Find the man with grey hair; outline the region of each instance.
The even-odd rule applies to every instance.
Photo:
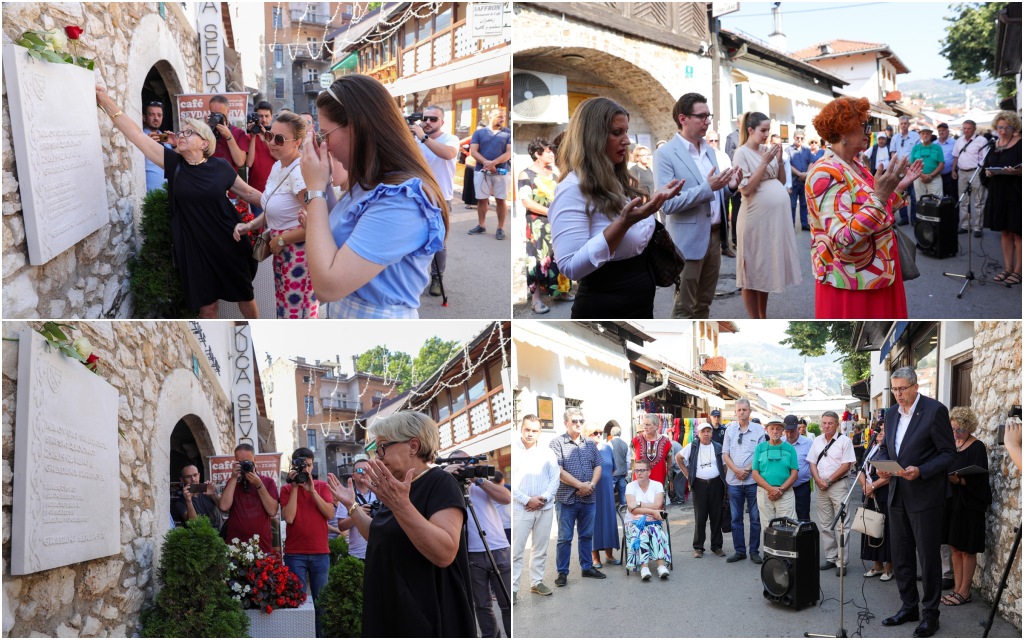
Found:
[[[977,124],[972,120],[965,120],[962,126],[963,135],[955,142],[952,153],[953,161],[951,176],[957,183],[958,193],[964,194],[970,185],[971,193],[960,201],[959,212],[959,233],[968,233],[972,227],[976,234],[981,233],[986,197],[986,187],[981,183],[980,176],[974,176],[975,169],[984,162],[989,143],[983,135],[977,134]],[[967,209],[970,204],[970,213]]]
[[[890,389],[897,403],[885,414],[885,439],[879,448],[876,460],[893,460],[903,468],[896,474],[879,471],[880,477],[889,479],[889,502],[890,538],[895,576],[902,603],[900,610],[882,622],[883,626],[895,626],[918,620],[923,612],[923,619],[914,632],[914,637],[930,637],[938,630],[942,572],[940,552],[948,467],[955,461],[956,451],[948,410],[942,403],[920,394],[916,372],[911,367],[901,367],[892,372]],[[916,578],[918,557],[923,591],[919,595]]]
[[[744,397],[736,401],[735,409],[737,420],[732,422],[727,426],[722,449],[722,459],[728,469],[726,475],[726,481],[732,518],[731,523],[734,552],[726,561],[732,563],[747,558],[747,546],[745,542],[743,526],[743,512],[746,507],[749,520],[749,545],[750,559],[756,564],[761,564],[762,560],[759,554],[761,530],[759,512],[756,499],[757,484],[752,474],[753,454],[758,443],[764,439],[764,429],[762,425],[750,421],[750,401]]]
[[[563,417],[566,431],[550,442],[560,469],[560,484],[555,496],[558,525],[558,539],[556,549],[556,562],[557,574],[555,586],[566,587],[574,527],[578,536],[578,555],[583,577],[603,579],[606,575],[593,566],[592,547],[596,508],[594,490],[601,476],[602,458],[594,442],[582,435],[586,422],[580,409],[572,407],[565,410]]]
[[[814,439],[807,453],[807,459],[816,490],[816,514],[823,547],[824,559],[820,567],[822,571],[835,567],[837,576],[845,572],[849,559],[849,535],[851,524],[849,514],[844,522],[840,523],[843,533],[842,563],[839,558],[839,544],[836,533],[830,526],[838,513],[850,487],[849,470],[856,460],[851,438],[838,432],[840,419],[836,412],[826,411],[822,414],[821,423],[822,433]]]

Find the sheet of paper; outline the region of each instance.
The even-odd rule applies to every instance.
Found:
[[[882,460],[880,461],[872,461],[871,463],[878,471],[885,471],[894,474],[904,471],[904,468],[895,461]]]

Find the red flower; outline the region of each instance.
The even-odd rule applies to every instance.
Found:
[[[69,25],[64,28],[65,32],[67,36],[70,40],[78,40],[80,35],[82,34],[84,30],[78,26],[73,25]]]
[[[268,614],[272,613],[272,607],[269,605],[268,604],[265,608],[266,613]]]

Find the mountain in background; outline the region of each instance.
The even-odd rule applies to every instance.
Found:
[[[837,361],[838,355],[829,355],[805,358],[791,348],[776,344],[740,344],[719,342],[719,353],[726,357],[730,369],[734,370],[743,363],[748,363],[755,374],[759,376],[763,381],[776,382],[782,387],[802,386],[804,379],[804,362],[809,363],[808,381],[811,388],[817,388],[828,394],[837,395],[843,393],[843,377],[841,365]]]
[[[902,101],[907,102],[913,96],[922,95],[927,99],[931,108],[936,109],[951,107],[965,107],[967,90],[971,90],[971,105],[988,111],[998,108],[997,86],[995,82],[990,79],[969,85],[965,85],[955,80],[944,78],[933,78],[928,79],[909,80],[899,82],[899,88],[904,97]]]

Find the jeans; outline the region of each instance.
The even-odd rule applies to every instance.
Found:
[[[545,566],[551,528],[555,509],[551,508],[535,511],[528,511],[516,505],[513,511],[513,553],[512,576],[513,591],[519,591],[519,580],[524,562],[524,554],[528,539],[531,539],[530,587],[542,582]]]
[[[511,607],[498,580],[504,584],[506,590],[509,586],[511,548],[491,549],[498,573],[495,574],[485,551],[469,552],[470,569],[475,610],[482,637],[487,638],[499,637],[498,628],[493,609],[491,595],[492,589],[497,598],[502,615],[502,622],[506,637],[511,638]]]
[[[627,484],[627,475],[613,476],[614,483],[613,490],[615,492],[616,506],[626,504],[625,499],[625,491]]]
[[[291,571],[297,575],[305,588],[307,587],[315,604],[321,591],[328,581],[328,571],[330,567],[330,554],[291,554],[285,553],[284,558],[284,563]],[[316,607],[315,620],[317,637],[322,637],[322,633],[320,617],[320,608]]]
[[[811,480],[792,487],[795,499],[797,519],[801,521],[810,521],[810,509],[811,487]]]
[[[911,184],[908,190],[907,194],[910,201],[909,207],[910,211],[909,222],[912,224],[916,224],[916,219],[917,203],[916,192],[913,184]],[[908,221],[907,212],[908,207],[905,206],[899,210],[899,214],[901,221]]]
[[[805,183],[802,181],[794,181],[792,187],[792,193],[790,194],[791,206],[791,216],[795,225],[797,205],[799,202],[800,212],[800,220],[801,228],[806,228],[809,226],[808,219],[808,213],[805,190]]]
[[[736,553],[746,555],[746,548],[743,527],[743,513],[745,504],[750,523],[750,534],[749,553],[758,553],[760,542],[761,527],[759,519],[759,514],[756,497],[757,484],[752,483],[747,485],[729,485],[728,489],[732,521],[731,521],[733,544]]]
[[[558,526],[558,538],[556,548],[556,569],[559,574],[568,574],[574,526],[578,535],[578,553],[580,566],[584,572],[593,568],[592,549],[596,509],[596,502],[586,503],[577,502],[570,504],[556,503]]]

